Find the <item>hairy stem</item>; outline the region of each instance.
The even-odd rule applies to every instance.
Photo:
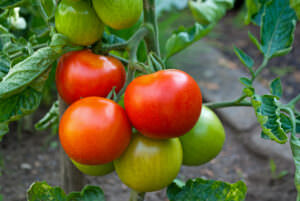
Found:
[[[267,65],[269,60],[269,58],[265,57],[262,63],[256,71],[255,71],[253,79],[252,77],[252,82],[255,80],[262,71]]]
[[[244,106],[249,107],[253,106],[252,105],[250,102],[244,101],[239,102],[235,101],[230,101],[226,102],[221,102],[213,103],[209,103],[203,104],[206,106],[212,109],[222,108],[227,107],[243,107],[241,106],[246,107]]]
[[[155,10],[155,0],[143,0],[144,6],[144,22],[147,23],[151,24],[152,28],[152,30],[145,38],[145,39],[149,53],[151,51],[155,52],[160,58],[160,52],[159,41],[158,36],[159,38],[159,32],[158,27],[157,18]]]
[[[297,96],[288,103],[288,106],[295,107],[295,106],[300,100],[300,94]]]

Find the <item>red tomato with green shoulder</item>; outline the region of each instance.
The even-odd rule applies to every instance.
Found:
[[[88,97],[77,101],[70,106],[65,112],[60,120],[59,129],[59,138],[63,148],[68,156],[73,160],[84,165],[99,165],[111,162],[119,157],[126,149],[130,141],[132,130],[131,125],[124,109],[116,103],[108,99],[100,97]]]
[[[163,70],[151,74],[138,77],[131,82],[125,92],[124,102],[125,104],[125,108],[130,120],[135,128],[144,135],[151,138],[160,139],[166,139],[181,136],[193,128],[199,117],[202,105],[202,97],[200,89],[196,81],[188,74],[180,70]]]
[[[122,63],[118,60],[112,57],[108,56],[104,56],[95,54],[89,50],[82,50],[80,51],[75,51],[64,54],[60,59],[57,67],[56,74],[56,84],[59,94],[66,103],[70,104],[79,99],[84,97],[95,96],[106,97],[113,88],[114,86],[117,93],[122,88],[125,82],[126,76],[126,72],[124,67]]]
[[[225,131],[221,121],[215,113],[207,107],[203,107],[199,119],[193,129],[191,129],[186,135],[179,137],[182,144],[183,152],[183,165],[195,166],[204,164],[215,158],[221,151],[225,141]]]
[[[176,177],[179,173],[182,162],[182,150],[180,141],[178,138],[174,138],[165,140],[157,140],[151,139],[139,134],[135,133],[128,147],[121,157],[114,161],[115,169],[118,175],[122,182],[132,189],[139,192],[150,192],[159,190],[164,188],[170,184]]]

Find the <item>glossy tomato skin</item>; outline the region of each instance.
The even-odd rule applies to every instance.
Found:
[[[92,176],[103,176],[108,174],[114,171],[114,167],[112,162],[106,164],[100,165],[85,165],[75,162],[77,161],[71,160],[73,164],[77,167],[78,170],[87,175]]]
[[[75,51],[67,53],[61,57],[57,67],[56,74],[56,85],[59,93],[62,98],[66,103],[70,104],[75,101],[83,97],[95,96],[106,97],[113,88],[116,87],[116,93],[123,87],[126,77],[126,72],[124,67],[122,63],[118,60],[112,57],[106,56],[97,55],[93,53],[89,50],[82,50],[80,51]]]
[[[93,5],[96,12],[101,20],[107,25],[117,30],[131,27],[132,26],[137,23],[142,13],[143,7],[143,0],[93,0]]]
[[[150,74],[141,76],[132,81],[126,90],[124,99],[126,111],[134,127],[144,135],[156,139],[166,139],[180,136],[191,130],[197,121],[201,111],[202,103],[202,98],[200,89],[194,79],[185,72],[178,70],[165,70]]]
[[[60,33],[64,34],[69,38],[72,43],[79,45],[85,45],[87,46],[92,44],[101,38],[104,30],[104,25],[98,17],[92,6],[90,5],[88,1],[84,0],[62,0],[58,5],[55,15],[55,22],[56,30]]]
[[[134,134],[130,144],[125,152],[123,153],[121,157],[114,161],[115,169],[118,175],[122,182],[128,186],[136,191],[141,192],[150,192],[159,190],[165,187],[171,183],[176,177],[179,173],[182,162],[182,151],[181,144],[178,138],[174,138],[166,140],[157,140],[151,139],[139,134]]]
[[[192,130],[185,135],[180,137],[180,140],[182,144],[183,152],[183,165],[195,166],[204,164],[208,162],[217,156],[221,151],[225,141],[225,131],[223,126],[220,120],[214,112],[205,106],[202,108],[202,112],[198,121]]]
[[[66,110],[61,119],[59,127],[59,135],[60,141],[67,155],[76,162],[86,165],[96,165],[105,164],[111,162],[120,156],[129,144],[132,131],[130,123],[123,108],[111,100],[99,97],[89,97],[77,101],[74,103]]]

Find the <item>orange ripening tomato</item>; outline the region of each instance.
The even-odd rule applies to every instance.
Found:
[[[92,53],[90,50],[83,50],[79,51],[75,51],[67,53],[62,56],[58,64],[56,72],[56,83],[57,89],[60,95],[65,102],[69,104],[81,98],[86,97],[93,96],[106,97],[113,88],[114,86],[117,93],[121,89],[125,82],[126,76],[126,72],[124,67],[122,63],[118,60],[112,57],[103,56]]]
[[[202,97],[200,89],[195,80],[188,74],[180,70],[164,70],[151,74],[141,76],[132,81],[126,90],[124,100],[126,112],[134,127],[142,134],[148,137],[159,139],[166,139],[181,136],[193,128],[199,117],[202,105]]]
[[[59,127],[59,136],[62,146],[69,157],[75,161],[84,165],[95,165],[106,164],[118,158],[122,154],[129,144],[132,132],[132,129],[126,113],[123,108],[116,103],[108,99],[100,97],[88,97],[75,102],[66,110],[61,119]]]

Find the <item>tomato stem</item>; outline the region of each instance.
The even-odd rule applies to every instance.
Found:
[[[226,101],[228,102],[223,102],[209,103],[203,104],[206,106],[212,109],[222,108],[227,107],[239,107],[243,106],[250,107],[253,105],[250,102],[244,101],[239,102],[235,101]]]
[[[144,201],[145,195],[147,193],[142,192],[142,193],[137,192],[133,190],[131,190],[131,193],[129,201]]]
[[[159,36],[159,32],[157,20],[157,16],[155,10],[155,0],[143,0],[144,8],[144,22],[147,23],[151,24],[152,28],[153,26],[153,31],[148,34],[145,38],[145,39],[148,49],[149,52],[153,51],[154,52],[160,57],[160,53]]]

